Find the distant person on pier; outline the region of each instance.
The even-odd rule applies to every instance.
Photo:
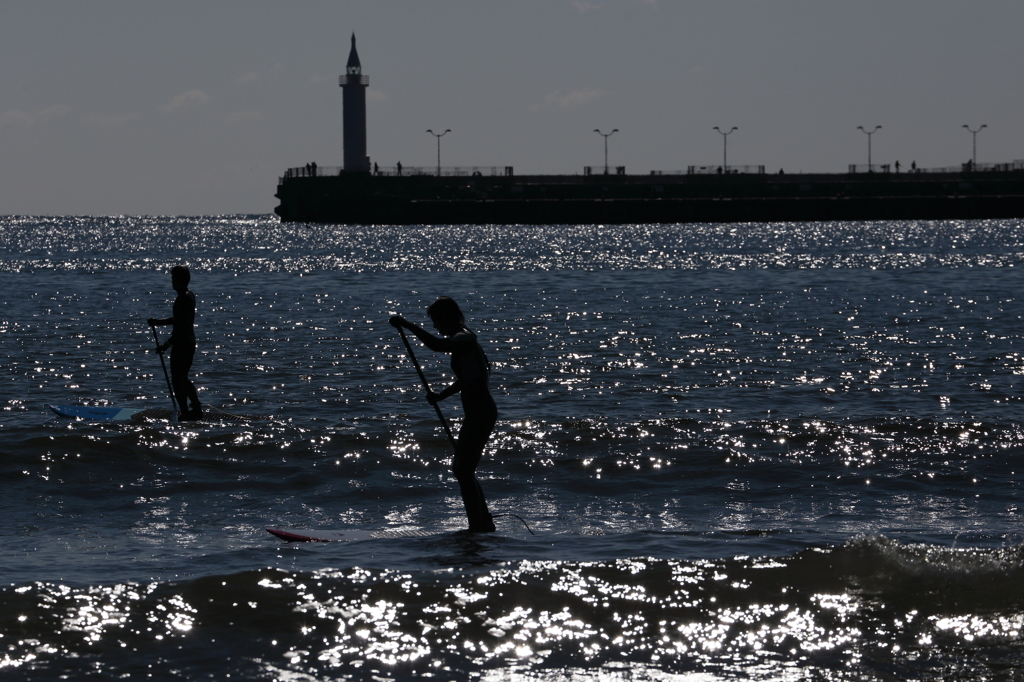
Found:
[[[194,327],[196,308],[196,297],[189,289],[190,273],[187,267],[179,264],[171,270],[172,286],[178,295],[174,302],[170,318],[149,318],[147,323],[151,326],[173,325],[171,336],[166,342],[158,346],[157,352],[162,354],[169,348],[173,348],[170,361],[172,387],[180,410],[179,421],[189,421],[201,419],[203,415],[196,387],[189,377],[197,345]]]
[[[397,170],[397,175],[400,176],[402,175],[402,165],[400,161],[399,161],[396,166]]]
[[[448,296],[442,296],[429,306],[427,312],[434,326],[444,337],[438,337],[397,315],[390,318],[390,323],[397,328],[405,327],[410,330],[431,350],[452,354],[451,367],[456,378],[455,382],[438,394],[430,391],[426,397],[432,405],[456,393],[461,394],[464,418],[456,443],[452,469],[459,484],[471,532],[494,532],[495,527],[475,472],[497,420],[497,408],[489,390],[490,364],[474,333],[467,327],[464,316],[456,302]]]

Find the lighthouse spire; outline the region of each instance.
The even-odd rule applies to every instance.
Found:
[[[356,47],[356,38],[353,31],[351,38],[351,47],[346,68],[347,75],[357,75],[361,74],[361,66]]]

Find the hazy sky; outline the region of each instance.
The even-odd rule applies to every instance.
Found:
[[[873,137],[873,162],[932,167],[959,164],[971,157],[971,134],[960,126],[989,125],[977,136],[979,163],[1024,159],[1024,39],[1024,2],[1018,0],[484,0],[0,0],[0,214],[173,214],[270,213],[278,175],[313,160],[323,167],[342,164],[342,95],[338,84],[355,31],[364,73],[368,74],[368,153],[380,165],[434,166],[437,143],[425,130],[453,130],[441,140],[443,166],[514,166],[516,173],[581,173],[584,166],[603,166],[603,141],[593,129],[620,131],[609,139],[610,164],[638,174],[722,162],[722,138],[712,127],[739,128],[729,138],[729,164],[765,164],[769,171],[843,172],[850,163],[867,163],[867,138],[857,127],[883,126]]]

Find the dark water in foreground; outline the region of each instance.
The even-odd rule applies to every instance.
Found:
[[[352,679],[613,680],[1024,680],[1024,534],[1021,527],[1024,252],[1020,221],[689,226],[362,228],[281,226],[266,218],[0,219],[0,628],[0,675],[6,679]],[[441,293],[459,299],[495,365],[493,385],[502,418],[480,473],[493,510],[523,517],[502,517],[495,536],[462,535],[461,501],[446,468],[449,448],[387,316],[397,311],[424,322],[424,306]],[[93,424],[60,419],[46,409],[51,402],[168,408],[164,379],[145,318],[171,310],[170,268],[180,256],[190,264],[200,305],[197,377],[205,402],[229,411],[273,416],[261,422]],[[286,546],[264,528],[337,528],[440,529],[434,537]],[[418,353],[428,376],[440,381],[447,363],[423,349]],[[458,400],[441,405],[458,422]]]

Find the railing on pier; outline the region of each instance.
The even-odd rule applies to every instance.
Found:
[[[304,167],[288,168],[279,180],[302,177],[319,177],[339,175],[342,171],[342,167],[332,166],[314,166],[308,165]]]
[[[1000,163],[974,164],[970,161],[959,165],[953,166],[930,168],[917,168],[915,164],[909,168],[896,165],[896,173],[940,173],[947,174],[977,172],[1007,172],[1024,170],[1024,159],[1006,163]],[[863,164],[849,164],[848,173],[863,173],[868,172],[891,173],[893,166],[889,164],[874,164],[870,166]]]
[[[848,169],[848,173],[879,173],[886,174],[891,172],[891,164],[849,164]]]
[[[375,165],[371,171],[372,176],[433,176],[460,177],[485,176],[514,176],[514,170],[513,166],[499,167],[439,167],[398,166],[386,167]],[[325,177],[342,175],[344,171],[342,167],[334,166],[316,166],[308,165],[304,167],[288,168],[284,175],[279,178],[279,183],[291,178],[308,177]]]
[[[608,168],[603,166],[598,167],[584,166],[584,176],[597,175],[609,175]],[[614,167],[614,175],[625,175],[625,166]],[[596,168],[598,172],[593,172]]]
[[[765,165],[748,165],[732,166],[712,165],[698,166],[692,165],[687,167],[687,171],[652,171],[651,175],[692,175],[715,174],[765,174]]]
[[[451,167],[393,166],[387,167],[375,165],[370,173],[377,176],[430,176],[461,177],[484,176],[514,176],[513,167]],[[896,167],[896,173],[941,173],[996,172],[1024,171],[1024,159],[1006,163],[973,164],[969,162],[956,166],[923,169],[913,166],[909,168]],[[728,166],[724,168],[720,165],[702,166],[688,166],[686,170],[651,170],[650,175],[765,174],[765,165]],[[338,176],[344,172],[341,166],[314,166],[310,164],[304,167],[289,168],[279,179],[279,184],[287,179],[303,177],[317,177]],[[848,173],[872,173],[889,174],[893,172],[893,164],[848,164]],[[604,167],[586,166],[583,175],[603,175]],[[618,166],[614,168],[614,175],[625,175],[625,166]]]
[[[998,163],[976,164],[969,162],[954,166],[921,170],[919,168],[916,172],[954,173],[975,172],[1003,172],[1024,170],[1024,160],[1017,160],[1009,163]]]
[[[514,176],[513,166],[501,167],[439,167],[395,166],[391,167],[375,166],[371,173],[380,176],[426,176],[461,177],[484,176]]]

